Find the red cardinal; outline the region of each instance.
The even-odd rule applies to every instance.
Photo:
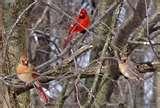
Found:
[[[19,79],[27,83],[30,83],[34,80],[36,81],[33,82],[33,84],[37,91],[40,98],[45,104],[48,103],[49,99],[48,97],[43,90],[41,85],[39,81],[34,79],[36,79],[39,75],[35,70],[34,72],[34,70],[29,64],[27,56],[23,55],[20,57],[20,59],[19,63],[16,69],[17,75]]]
[[[67,37],[67,38],[64,39],[64,41],[63,48],[64,48],[71,42],[74,37],[75,39],[76,34],[74,33],[80,33],[78,32],[83,33],[84,33],[86,28],[88,28],[91,24],[91,22],[88,14],[86,10],[86,8],[85,10],[84,8],[80,10],[80,14],[74,19],[77,21],[72,24],[71,25],[69,29],[69,33]]]

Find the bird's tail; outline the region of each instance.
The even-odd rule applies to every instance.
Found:
[[[69,43],[70,43],[73,38],[73,36],[74,35],[70,34],[67,36],[68,37],[64,39],[63,49],[64,48],[66,48]]]
[[[44,91],[39,81],[38,80],[34,82],[34,85],[41,100],[43,102],[46,104],[48,103],[49,99],[49,98]]]

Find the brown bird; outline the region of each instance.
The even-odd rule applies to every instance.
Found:
[[[120,60],[118,60],[118,64],[120,72],[126,77],[130,79],[138,79],[143,80],[143,77],[139,70],[138,71],[137,65],[126,57],[125,57]]]
[[[48,103],[49,99],[48,96],[47,96],[42,88],[42,87],[39,81],[35,79],[38,77],[39,77],[39,75],[35,70],[29,63],[28,59],[26,55],[22,55],[20,58],[19,64],[18,65],[16,69],[17,75],[19,79],[25,82],[27,83],[25,84],[32,83],[33,83],[33,85],[36,89],[40,98],[45,104]]]

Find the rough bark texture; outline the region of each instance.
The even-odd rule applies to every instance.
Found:
[[[1,1],[0,4],[0,49],[2,49],[2,45],[3,45],[2,43],[3,39],[2,41],[3,37],[3,4],[4,6],[3,1]]]
[[[113,91],[113,82],[110,80],[113,79],[116,80],[118,78],[117,69],[113,68],[116,67],[111,65],[112,64],[108,64],[108,68],[104,71],[104,75],[103,76],[101,82],[99,82],[100,84],[97,95],[96,96],[96,100],[92,106],[92,107],[101,108],[106,108],[106,102],[109,102],[110,100],[111,95]],[[112,31],[107,30],[107,28],[105,26],[102,25],[98,26],[98,30],[105,30],[103,31],[105,32],[99,31],[98,34],[99,39],[103,39],[98,42],[100,44],[102,44],[97,47],[101,47],[96,49],[104,48],[101,46],[107,45],[107,47],[110,47],[111,39],[110,40],[111,34],[110,32]],[[110,13],[106,18],[105,17],[103,22],[107,25],[112,28],[113,26],[114,28],[115,20],[113,13]],[[100,14],[104,12],[106,9],[106,7],[110,6],[112,4],[112,0],[104,0],[99,4],[100,8]],[[104,56],[113,56],[112,52],[107,49],[105,52],[108,54],[106,55]],[[110,77],[111,79],[107,79]],[[104,42],[105,44],[102,43]],[[96,45],[98,45],[97,43]]]
[[[27,49],[27,45],[26,40],[28,36],[27,28],[28,26],[28,17],[29,19],[28,14],[30,12],[27,12],[22,18],[18,24],[16,28],[16,33],[12,35],[14,35],[15,37],[15,34],[17,38],[16,43],[14,40],[14,44],[18,44],[14,47],[10,46],[9,49],[10,49],[9,51],[13,53],[18,58],[19,58],[19,57],[24,51],[25,53]],[[18,19],[17,18],[23,10],[24,9],[33,1],[31,0],[15,0],[15,4],[14,2],[12,6],[13,11],[12,9],[12,14],[11,18],[15,19],[14,20],[13,22],[14,22]],[[20,108],[24,108],[28,107],[30,101],[29,92],[27,92],[23,93],[24,94],[18,96],[18,94],[15,99],[16,100],[18,100],[18,103],[16,103]],[[9,54],[10,60],[14,60],[10,56]],[[17,60],[16,62],[18,62],[18,59]],[[11,95],[13,95],[12,92]],[[16,67],[16,64],[15,65]]]
[[[3,1],[0,1],[0,51],[1,49],[0,54],[0,61],[2,60],[1,56],[2,58],[2,53],[3,39],[3,5],[4,5]],[[0,74],[2,71],[2,62],[0,62]]]
[[[1,88],[0,93],[1,97],[0,100],[0,107],[3,108],[11,108],[10,103],[8,98],[9,98],[8,92],[5,93],[5,91],[8,91],[6,87],[1,83],[0,84]],[[6,94],[6,95],[5,96],[5,94]]]

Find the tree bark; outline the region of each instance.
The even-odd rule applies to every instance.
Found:
[[[0,3],[0,61],[2,60],[2,53],[3,39],[3,4],[4,6],[3,0],[1,0]],[[0,70],[0,74],[2,71],[2,62],[0,62]]]
[[[14,52],[15,56],[19,59],[19,56],[23,53],[27,53],[27,43],[28,31],[27,27],[28,29],[29,19],[28,21],[29,17],[29,11],[26,11],[25,15],[20,19],[20,21],[17,25],[15,29],[16,29],[15,33],[17,37],[18,37],[16,41],[13,41],[18,45],[15,48]],[[12,18],[14,19],[13,23],[15,22],[21,13],[26,7],[31,4],[33,0],[15,0],[15,2],[13,6],[12,14]],[[16,96],[15,101],[17,98],[18,103],[21,108],[27,108],[30,103],[30,96],[29,92],[25,92],[20,95]],[[13,50],[13,47],[9,48]]]

